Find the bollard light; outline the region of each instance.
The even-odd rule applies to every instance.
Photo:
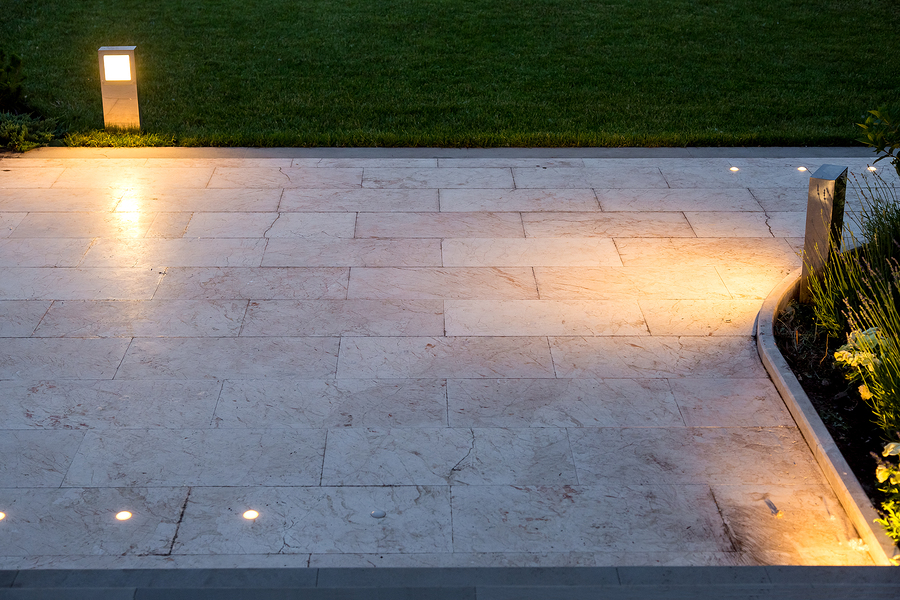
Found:
[[[140,129],[140,123],[135,64],[135,46],[105,46],[98,49],[98,54],[104,121],[105,128]]]
[[[848,167],[844,166],[824,164],[810,177],[808,196],[805,237],[799,301],[809,305],[812,301],[809,283],[811,278],[820,276],[832,254],[840,251],[844,211]]]

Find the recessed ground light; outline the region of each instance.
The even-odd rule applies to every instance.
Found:
[[[370,513],[371,517],[378,519],[383,518],[387,515],[384,511],[380,510],[375,510]]]
[[[0,513],[0,520],[3,520],[5,517],[6,516],[5,513],[1,512]]]
[[[129,519],[133,516],[131,512],[127,511],[121,511],[115,515],[116,520],[124,521]]]
[[[731,166],[730,171],[734,172],[739,171],[739,168],[737,167],[732,167]]]
[[[802,166],[800,167],[798,167],[797,170],[802,172],[807,171],[807,168]]]
[[[258,511],[252,510],[248,510],[243,513],[242,517],[248,520],[253,520],[259,517],[259,515]]]
[[[873,166],[870,166],[866,168],[868,169],[868,170],[873,172],[877,170],[877,168]]]

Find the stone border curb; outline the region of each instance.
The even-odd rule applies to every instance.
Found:
[[[774,332],[774,321],[787,304],[798,295],[801,269],[797,269],[786,277],[765,299],[757,319],[757,349],[763,364],[793,417],[825,476],[859,534],[864,541],[876,565],[891,565],[891,557],[900,557],[900,552],[893,542],[874,521],[879,515],[836,445],[812,404],[775,343]]]

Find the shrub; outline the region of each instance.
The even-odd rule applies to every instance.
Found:
[[[25,106],[22,85],[24,78],[21,59],[16,54],[8,54],[0,48],[0,112],[20,112],[25,110]]]
[[[56,127],[56,121],[52,119],[42,119],[23,114],[15,114],[7,112],[0,112],[0,147],[16,151],[23,152],[48,143],[52,140]]]
[[[863,129],[865,135],[857,140],[874,148],[876,152],[883,154],[873,162],[878,162],[885,159],[889,159],[900,177],[900,117],[896,108],[882,107],[876,110],[869,110],[865,122],[857,125]]]

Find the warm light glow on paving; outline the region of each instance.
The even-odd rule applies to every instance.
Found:
[[[1,512],[0,513],[0,520],[1,520],[5,519],[6,515],[5,513]]]
[[[117,513],[115,517],[117,520],[124,521],[129,519],[132,517],[132,513],[128,511],[122,511],[118,513]]]
[[[243,517],[248,520],[252,520],[256,519],[259,515],[258,511],[252,510],[247,510],[247,511],[243,513]]]
[[[131,76],[130,58],[129,55],[114,55],[108,54],[103,56],[105,79],[108,81],[131,81]]]

